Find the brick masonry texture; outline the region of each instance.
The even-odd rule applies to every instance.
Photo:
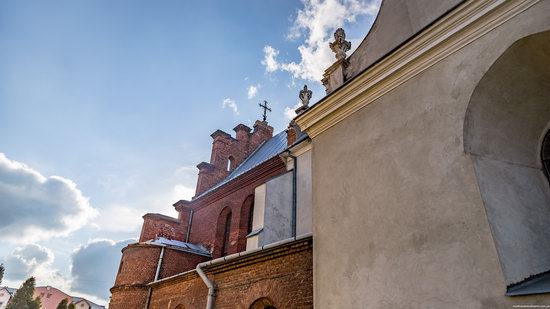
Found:
[[[247,309],[256,300],[264,297],[269,299],[276,308],[294,308],[298,309],[313,308],[312,245],[312,240],[309,238],[278,248],[214,266],[205,269],[209,278],[215,282],[217,289],[215,308],[220,309],[238,308]],[[207,289],[203,282],[194,272],[153,286],[150,308],[154,309],[161,308],[172,309],[181,304],[187,309],[202,308],[206,307]]]
[[[254,201],[254,189],[270,179],[286,172],[286,167],[282,159],[276,156],[218,188],[190,201],[179,201],[173,205],[178,212],[178,219],[159,214],[146,214],[138,244],[129,245],[124,249],[120,267],[112,292],[110,308],[144,308],[149,292],[149,284],[153,282],[161,250],[159,246],[144,243],[159,236],[185,242],[189,225],[189,242],[202,245],[209,249],[212,256],[208,257],[166,247],[158,280],[193,270],[199,263],[222,256],[222,252],[227,214],[230,213],[231,222],[226,253],[231,254],[246,250],[246,237]],[[273,250],[226,265],[213,267],[207,273],[220,283],[217,308],[246,308],[259,297],[267,297],[284,308],[312,308],[312,289],[311,242],[297,249],[289,247],[284,250]],[[272,136],[273,128],[258,120],[253,130],[242,124],[235,127],[236,139],[219,130],[212,134],[213,140],[211,163],[200,163],[197,191],[206,190],[225,177],[260,145]],[[203,308],[206,302],[207,288],[195,272],[191,272],[178,279],[158,285],[158,289],[153,291],[150,308],[174,308],[183,301],[186,308]],[[227,167],[228,160],[233,161],[228,172]],[[191,211],[193,220],[189,222]]]
[[[144,220],[140,237],[139,242],[143,242],[148,240],[155,239],[157,236],[166,238],[171,239],[183,241],[184,239],[187,228],[187,219],[183,223],[177,219],[162,215],[158,214],[147,214],[143,216]]]

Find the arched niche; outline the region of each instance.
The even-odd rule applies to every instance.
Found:
[[[253,217],[254,209],[254,195],[252,194],[247,196],[243,202],[240,210],[239,233],[239,251],[243,251],[246,250],[246,244],[247,240],[246,237],[252,230]]]
[[[526,37],[516,42],[505,51],[488,70],[474,90],[466,114],[464,128],[464,150],[471,155],[479,188],[495,243],[509,295],[514,295],[515,288],[534,279],[539,279],[550,271],[550,193],[548,181],[543,172],[541,160],[541,145],[550,123],[550,31]],[[516,294],[528,294],[546,292],[537,289]]]

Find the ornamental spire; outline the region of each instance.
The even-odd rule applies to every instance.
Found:
[[[332,51],[336,54],[335,56],[337,60],[341,60],[346,58],[346,52],[350,50],[351,46],[351,42],[345,40],[345,32],[342,28],[338,28],[334,33],[334,37],[335,41],[330,43],[329,44],[330,47]]]

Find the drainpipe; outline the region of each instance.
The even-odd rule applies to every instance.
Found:
[[[215,300],[216,296],[216,292],[214,283],[209,279],[202,269],[202,265],[206,263],[199,263],[196,267],[196,271],[199,275],[205,284],[208,288],[208,293],[207,300],[206,309],[213,309],[214,307]]]
[[[185,242],[188,243],[189,241],[191,229],[192,222],[194,211],[195,210],[191,209],[189,214],[188,223],[188,227],[187,229]]]
[[[205,284],[208,288],[208,296],[206,309],[213,309],[216,296],[215,290],[215,286],[214,282],[210,280],[204,272],[202,268],[208,266],[215,265],[221,263],[230,261],[235,259],[241,257],[247,256],[261,251],[279,246],[288,243],[298,240],[304,239],[312,236],[311,232],[297,237],[295,236],[290,238],[259,247],[258,248],[236,253],[223,257],[218,258],[207,262],[199,263],[195,269]],[[160,280],[167,280],[171,279],[170,277]],[[179,276],[181,274],[173,276],[174,277]],[[193,271],[188,271],[188,273]]]
[[[155,274],[154,280],[153,282],[158,280],[162,263],[165,250],[165,246],[162,246],[161,249],[158,262],[157,261],[157,266]],[[152,287],[149,287],[148,292],[146,303],[145,305],[145,309],[148,309],[149,307],[152,291]]]
[[[288,150],[288,155],[293,161],[293,169],[292,190],[293,190],[292,195],[292,234],[291,232],[292,237],[296,237],[297,213],[297,174],[298,164],[297,157],[293,156]]]

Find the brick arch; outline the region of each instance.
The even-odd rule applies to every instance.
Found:
[[[242,251],[246,250],[246,237],[252,230],[252,223],[254,207],[254,195],[250,193],[244,200],[241,206],[240,210],[239,229],[238,250]]]
[[[263,298],[258,299],[252,303],[249,309],[276,309],[276,308],[271,300],[265,297],[261,297]]]
[[[173,309],[186,309],[184,305],[180,304],[178,305]]]
[[[216,233],[214,251],[214,257],[220,257],[226,255],[230,253],[231,241],[230,243],[231,235],[231,230],[233,223],[232,216],[233,216],[232,212],[231,207],[227,206],[223,208],[218,216],[216,227]]]

